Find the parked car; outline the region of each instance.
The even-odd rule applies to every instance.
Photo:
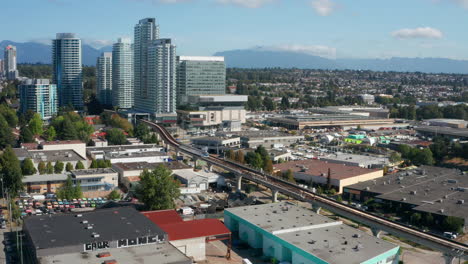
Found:
[[[452,232],[444,232],[443,236],[444,234],[444,238],[445,237],[452,239],[456,239],[457,238],[457,234]]]

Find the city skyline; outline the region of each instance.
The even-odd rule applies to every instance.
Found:
[[[309,1],[263,0],[250,1],[236,0],[197,0],[186,1],[148,0],[105,0],[94,3],[90,9],[91,1],[49,0],[37,1],[21,0],[9,4],[5,13],[7,19],[20,11],[26,5],[37,10],[47,10],[55,15],[52,19],[45,20],[37,19],[37,23],[32,24],[27,21],[18,21],[14,27],[3,28],[1,32],[4,39],[22,42],[32,41],[49,43],[56,32],[75,32],[82,37],[84,43],[97,47],[109,46],[122,36],[132,37],[134,21],[146,17],[155,17],[159,24],[164,26],[161,32],[161,38],[171,38],[179,48],[179,55],[195,55],[206,56],[225,50],[260,47],[267,50],[284,50],[302,52],[329,58],[357,57],[363,58],[414,57],[439,57],[468,60],[468,37],[464,32],[463,23],[468,13],[468,5],[467,1],[437,0],[393,1],[389,3],[375,3],[371,1],[362,1],[358,3],[342,0],[313,0]],[[97,14],[103,10],[111,12],[116,19],[110,19]],[[22,32],[28,32],[27,38]],[[65,12],[70,9],[75,12]]]

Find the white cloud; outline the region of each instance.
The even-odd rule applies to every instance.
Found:
[[[403,39],[417,38],[434,39],[440,39],[443,37],[443,33],[439,30],[434,28],[428,27],[418,27],[420,28],[415,28],[411,29],[407,28],[398,30],[391,33],[392,36],[396,38]]]
[[[267,46],[261,47],[257,47],[257,49],[265,50],[282,51],[288,51],[292,52],[303,53],[316,56],[335,59],[336,57],[336,52],[337,54],[336,48],[326,46],[322,45],[304,45],[290,44],[287,44],[283,45]]]
[[[273,2],[273,0],[217,0],[218,3],[225,4],[229,4],[236,5],[241,7],[252,8],[258,8],[263,6],[266,4]]]
[[[84,38],[82,40],[84,44],[90,45],[91,46],[95,48],[101,48],[103,47],[112,45],[115,42],[111,40],[94,39]]]
[[[312,6],[316,13],[322,16],[327,16],[334,12],[336,10],[337,6],[337,4],[330,0],[314,0],[310,2],[311,6]]]

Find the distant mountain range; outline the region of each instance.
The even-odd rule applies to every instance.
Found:
[[[0,42],[0,59],[3,59],[3,51],[7,45],[13,45],[17,47],[17,57],[18,63],[37,63],[50,64],[52,59],[51,50],[51,45],[44,44],[35,42],[28,42],[22,43],[5,40]],[[84,44],[82,46],[82,63],[88,66],[92,66],[96,64],[96,60],[101,54],[103,52],[111,51],[113,47],[109,46],[98,49],[88,45]]]
[[[224,56],[228,67],[249,68],[269,68],[273,67],[288,68],[317,69],[345,69],[362,70],[412,72],[445,73],[457,73],[468,74],[468,61],[439,58],[401,58],[379,59],[330,59],[303,53],[287,51],[255,49],[244,49],[242,50],[232,50],[215,53],[216,56]],[[7,45],[13,45],[17,47],[17,51],[18,63],[38,63],[51,64],[51,45],[33,42],[28,42],[22,43],[5,40],[0,42],[0,51],[3,51]],[[82,60],[84,65],[94,66],[96,62],[96,58],[103,52],[111,51],[112,47],[108,46],[98,49],[83,43],[82,49],[83,55]],[[3,58],[3,52],[0,52],[0,60]]]
[[[234,50],[219,52],[214,56],[224,56],[228,67],[249,68],[269,68],[273,67],[288,68],[317,69],[341,69],[384,71],[413,72],[442,73],[457,73],[468,74],[468,61],[439,58],[401,58],[379,59],[329,59],[304,53],[285,51],[272,51],[257,49],[246,49],[242,50]]]

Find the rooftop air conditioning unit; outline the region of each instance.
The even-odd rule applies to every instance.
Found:
[[[99,234],[95,233],[91,236],[94,238],[98,238],[101,236]]]

